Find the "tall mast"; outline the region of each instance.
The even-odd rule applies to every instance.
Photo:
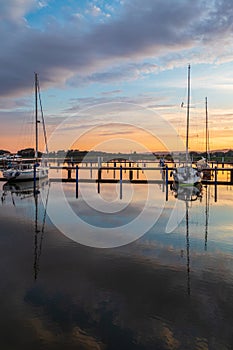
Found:
[[[37,160],[38,156],[38,76],[36,72],[35,75],[35,149],[35,157]]]
[[[205,138],[206,140],[205,139],[206,143],[206,161],[208,161],[208,116],[207,101],[207,96],[205,99],[205,103],[206,119],[206,134]]]
[[[188,142],[189,138],[189,120],[190,104],[190,63],[188,66],[188,88],[187,105],[187,116],[186,133],[186,162],[188,162],[188,150],[189,146]]]

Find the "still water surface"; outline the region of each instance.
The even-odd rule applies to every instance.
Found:
[[[155,195],[155,204],[148,209],[151,216],[156,212],[154,223],[144,235],[129,244],[109,249],[89,247],[81,244],[59,231],[45,211],[49,203],[61,210],[59,206],[59,192],[56,197],[58,183],[44,183],[40,185],[40,193],[34,198],[29,188],[22,193],[1,183],[0,236],[1,262],[0,266],[1,282],[1,315],[0,320],[1,326],[0,349],[121,349],[125,350],[196,349],[214,349],[218,350],[233,349],[233,214],[232,187],[218,186],[217,202],[213,186],[203,187],[199,196],[195,201],[185,201],[169,188],[168,202],[160,185],[149,185]],[[91,208],[91,204],[86,202],[81,194],[75,199],[75,184],[64,184],[65,195],[73,212],[86,222],[95,227],[109,228],[109,236],[113,227],[120,227],[138,216],[147,198],[148,188],[144,185],[135,185],[133,189],[124,185],[121,211],[109,213]],[[114,184],[101,184],[101,195],[110,208],[119,204],[119,192]],[[96,196],[96,186],[84,184],[85,194]],[[172,231],[166,230],[172,212],[178,223]],[[182,212],[173,209],[178,202]],[[77,224],[77,232],[81,228]]]

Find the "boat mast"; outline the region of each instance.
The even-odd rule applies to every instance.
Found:
[[[35,149],[35,157],[37,161],[38,155],[38,76],[36,72],[35,74]]]
[[[189,121],[190,105],[190,63],[188,66],[188,88],[187,105],[187,116],[186,133],[186,162],[188,162],[188,152],[189,144],[188,146],[189,134]]]

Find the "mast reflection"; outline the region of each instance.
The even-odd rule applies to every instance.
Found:
[[[34,279],[36,280],[38,276],[40,259],[42,251],[42,245],[44,237],[45,231],[45,226],[47,209],[49,194],[50,184],[48,180],[43,181],[36,181],[36,183],[33,181],[17,182],[8,182],[3,185],[3,190],[1,198],[2,203],[4,203],[8,195],[10,195],[12,203],[16,207],[18,204],[17,199],[23,200],[27,198],[32,198],[34,209],[34,261],[33,265],[34,275]],[[45,205],[41,207],[43,207],[42,219],[39,221],[39,214],[42,215],[39,212],[40,206],[40,190],[47,190],[46,199]]]
[[[185,202],[185,212],[186,234],[186,260],[187,282],[187,292],[189,296],[191,293],[190,269],[190,250],[189,229],[189,210],[191,202],[199,200],[202,201],[202,186],[203,185],[199,184],[195,186],[179,186],[175,183],[173,183],[171,187],[172,190],[175,198],[177,198],[177,199]]]
[[[209,217],[209,213],[210,197],[210,186],[206,186],[205,197],[205,243],[204,247],[205,251],[207,251],[207,247],[208,231]]]

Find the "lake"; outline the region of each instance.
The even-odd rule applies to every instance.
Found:
[[[182,189],[178,192],[170,187],[167,202],[163,186],[156,184],[123,184],[122,200],[119,195],[119,184],[101,184],[101,191],[98,195],[96,184],[80,183],[79,196],[75,198],[75,183],[50,183],[46,181],[39,184],[38,194],[34,197],[31,183],[9,185],[0,182],[1,200],[1,228],[0,233],[1,267],[1,315],[0,319],[1,329],[0,347],[5,350],[12,349],[107,349],[116,350],[209,349],[224,350],[233,348],[232,324],[233,320],[233,188],[229,186],[218,186],[216,195],[214,185],[204,186],[196,191]]]

